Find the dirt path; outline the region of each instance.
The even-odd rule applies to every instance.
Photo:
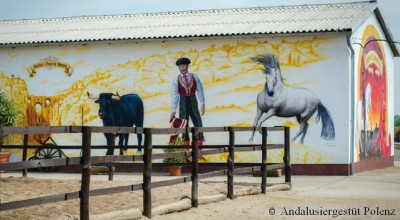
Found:
[[[167,219],[279,219],[329,219],[337,217],[344,219],[363,219],[368,218],[399,219],[400,213],[400,168],[394,167],[360,174],[350,177],[336,176],[330,177],[296,176],[292,177],[293,186],[291,191],[281,191],[267,192],[267,195],[262,194],[238,197],[233,200],[228,199],[220,202],[203,205],[180,212],[152,217],[156,220]],[[2,177],[0,188],[1,202],[6,202],[48,195],[77,191],[80,187],[80,180],[66,179],[48,179],[12,177]],[[55,219],[60,216],[67,214],[74,216],[79,216],[79,200],[72,200],[63,202],[1,212],[0,219]],[[142,209],[142,191],[94,197],[90,198],[90,209],[91,215],[106,213],[111,211],[137,208]],[[153,207],[177,201],[184,196],[190,196],[191,188],[191,182],[172,186],[152,189]],[[202,181],[199,185],[199,196],[226,193],[225,177],[211,179],[207,182]],[[111,182],[104,180],[91,180],[91,189],[134,184],[134,180],[116,180]],[[256,179],[257,184],[251,185],[254,178],[247,176],[237,176],[234,181],[248,181],[248,185],[235,185],[235,190],[248,188],[259,189],[259,179]]]

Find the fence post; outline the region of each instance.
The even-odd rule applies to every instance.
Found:
[[[192,207],[198,207],[198,142],[199,128],[195,127],[196,128],[192,128],[192,192],[191,190],[192,198]]]
[[[229,147],[228,166],[228,173],[227,177],[228,185],[228,192],[227,196],[229,199],[233,199],[233,181],[234,163],[234,143],[235,139],[234,128],[232,127],[228,127],[229,135]]]
[[[285,143],[284,151],[284,155],[285,171],[285,182],[287,183],[291,183],[291,172],[290,155],[290,129],[289,127],[285,127],[284,129]]]
[[[267,161],[266,163],[267,157],[267,129],[266,127],[262,127],[262,147],[261,145],[262,153],[262,165],[261,167],[262,175],[261,190],[264,195],[266,193],[267,177]]]
[[[151,184],[152,162],[152,129],[150,128],[144,128],[145,139],[144,144],[144,157],[143,155],[144,162],[143,183],[143,215],[147,217],[147,218],[151,218],[151,203],[152,205],[151,198]]]
[[[112,161],[111,166],[108,166],[108,179],[109,181],[113,181],[113,179],[115,167],[113,164],[114,164],[114,159],[113,162]],[[110,143],[112,148],[113,148],[112,152],[112,156],[114,156],[115,146],[115,138],[116,138],[115,134],[111,134],[111,143]],[[107,140],[107,145],[109,144]],[[110,146],[107,147],[110,148]]]
[[[82,162],[81,160],[82,168],[81,190],[80,193],[80,219],[83,220],[88,220],[89,218],[89,199],[90,183],[90,179],[91,157],[91,143],[92,127],[82,127]]]
[[[109,181],[113,181],[114,172],[115,168],[114,166],[108,166],[108,179]]]
[[[28,140],[28,134],[24,134],[23,144],[24,144],[22,157],[22,161],[26,161],[27,160],[27,156]],[[27,169],[23,169],[22,172],[23,177],[27,177]]]

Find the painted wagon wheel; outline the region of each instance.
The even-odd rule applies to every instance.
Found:
[[[53,147],[57,145],[51,144],[45,144],[36,150],[34,157],[36,159],[52,159],[61,158],[62,156],[61,150]],[[53,171],[57,168],[55,167],[38,167],[39,172],[40,171],[47,172]]]

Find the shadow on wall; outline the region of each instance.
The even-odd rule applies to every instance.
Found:
[[[394,141],[396,142],[400,142],[400,115],[395,115],[394,120]]]

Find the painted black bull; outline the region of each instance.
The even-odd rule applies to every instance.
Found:
[[[143,127],[144,116],[144,112],[143,103],[140,97],[136,94],[129,94],[121,96],[110,93],[101,93],[99,97],[92,97],[88,91],[87,93],[90,99],[96,99],[95,103],[99,103],[100,106],[98,114],[103,122],[103,126],[108,126],[131,127],[134,125],[137,127]],[[123,151],[126,151],[129,137],[129,133],[114,134],[112,133],[105,133],[105,138],[106,136],[108,146],[115,146],[115,139],[118,134],[119,138],[119,146],[124,146],[126,147],[120,148],[120,155],[123,155]],[[138,144],[139,148],[138,151],[141,152],[142,134],[137,134]],[[114,148],[108,148],[106,155],[114,155]]]

